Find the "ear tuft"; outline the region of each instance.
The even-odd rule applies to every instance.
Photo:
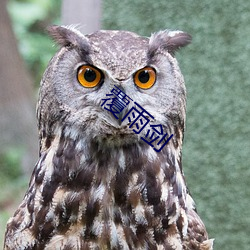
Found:
[[[172,31],[164,30],[166,31],[161,31],[154,34],[150,37],[149,46],[149,56],[153,56],[159,48],[167,50],[170,54],[174,56],[175,52],[182,47],[183,47],[191,43],[192,37],[188,33],[180,31]]]
[[[52,38],[58,45],[63,46],[72,46],[84,51],[88,53],[90,45],[89,47],[88,39],[80,32],[75,28],[72,26],[62,26],[52,25],[47,28],[47,31]]]

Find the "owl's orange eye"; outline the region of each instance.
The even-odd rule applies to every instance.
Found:
[[[143,89],[147,89],[151,88],[154,84],[156,80],[156,73],[154,69],[150,67],[146,67],[142,69],[137,71],[134,76],[134,82],[139,88]]]
[[[96,86],[103,81],[103,76],[102,72],[98,69],[92,66],[88,65],[82,65],[78,70],[77,76],[79,83],[83,86],[87,88],[92,88]]]

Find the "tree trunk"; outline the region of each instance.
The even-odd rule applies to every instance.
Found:
[[[79,23],[79,30],[84,34],[88,34],[100,29],[101,23],[101,0],[63,0],[62,9],[62,24],[65,25],[74,24],[78,25]]]
[[[21,165],[25,173],[30,172],[33,167],[38,154],[38,144],[35,114],[35,107],[33,97],[33,93],[32,82],[26,70],[17,48],[17,43],[12,28],[10,19],[6,7],[7,1],[3,0],[0,10],[0,92],[0,153],[4,154],[11,149],[22,149]]]

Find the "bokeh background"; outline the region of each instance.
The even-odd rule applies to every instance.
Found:
[[[120,29],[134,31],[142,35],[148,36],[153,32],[164,29],[180,29],[193,35],[193,43],[176,54],[186,82],[187,92],[187,121],[183,152],[183,166],[188,186],[196,202],[198,211],[206,225],[210,237],[215,239],[214,249],[223,250],[248,250],[250,245],[250,174],[249,163],[250,139],[250,1],[210,0],[197,1],[193,0],[160,0],[156,1],[144,0],[130,0],[118,1],[114,0],[90,1],[77,0],[81,3],[85,2],[82,10],[75,0],[70,2],[71,9],[76,7],[71,16],[78,16],[87,11],[89,16],[82,26],[85,30],[93,25],[93,20],[97,20],[97,25],[104,29]],[[35,124],[35,103],[40,80],[48,62],[56,49],[44,30],[48,24],[63,24],[70,8],[66,8],[61,1],[39,0],[2,0],[0,12],[0,176],[0,245],[2,245],[5,225],[25,193],[31,172],[37,158],[37,134]],[[13,48],[17,47],[18,59],[10,61],[10,55],[4,47],[7,32],[1,32],[7,30],[14,36],[9,35],[7,41]],[[101,4],[100,11],[95,12],[97,7],[92,3]],[[7,87],[12,87],[7,96],[5,92]],[[2,13],[6,3],[7,10],[4,16]],[[6,72],[13,78],[4,78]],[[6,25],[9,17],[10,26]],[[72,19],[75,24],[79,21]],[[24,73],[17,73],[18,69]]]

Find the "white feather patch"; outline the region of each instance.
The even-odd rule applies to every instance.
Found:
[[[183,236],[186,236],[187,232],[188,224],[188,219],[186,213],[183,209],[181,209],[181,213],[180,213],[183,219],[183,225],[182,232]]]
[[[148,223],[145,217],[145,211],[144,207],[141,203],[140,201],[135,208],[134,207],[133,211],[135,215],[135,219],[138,224],[140,224],[147,225]]]
[[[119,165],[120,168],[124,171],[126,166],[125,162],[125,158],[123,150],[120,150]]]
[[[111,240],[110,245],[111,243],[111,248],[116,248],[118,245],[119,239],[118,241],[118,236],[117,232],[116,227],[113,221],[110,221],[110,230]]]
[[[104,186],[106,185],[100,184],[96,190],[95,191],[93,195],[95,201],[98,200],[102,200],[103,196],[105,192],[106,187]]]
[[[169,186],[167,182],[164,182],[161,187],[161,192],[162,190],[161,197],[161,201],[162,201],[166,202],[168,198],[169,188]]]

